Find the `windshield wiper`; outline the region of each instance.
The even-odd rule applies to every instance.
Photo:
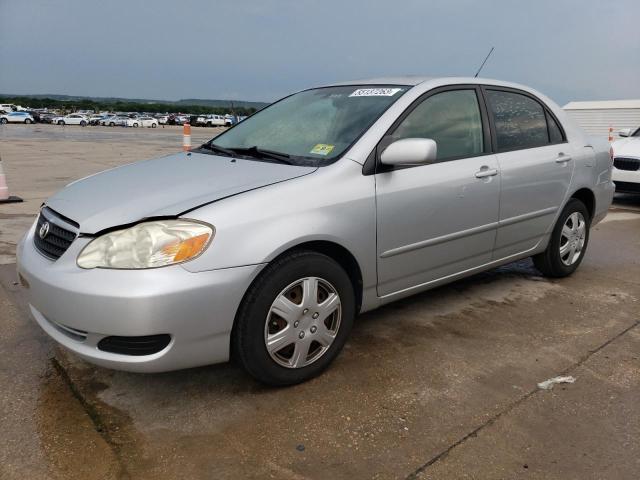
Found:
[[[290,155],[284,153],[260,148],[256,146],[250,147],[240,147],[230,148],[231,151],[242,155],[247,155],[258,158],[267,158],[275,160],[289,165],[293,165],[293,162],[290,161]]]
[[[206,149],[216,152],[232,157],[235,157],[235,153],[233,150],[222,147],[219,146],[211,142],[207,142],[200,147]]]

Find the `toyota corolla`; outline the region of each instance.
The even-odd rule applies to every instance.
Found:
[[[237,359],[257,380],[274,385],[294,384],[316,376],[334,360],[348,339],[355,315],[453,280],[530,256],[543,274],[559,278],[573,273],[584,258],[591,227],[605,216],[613,195],[611,152],[607,143],[587,138],[550,99],[529,88],[511,83],[470,78],[427,78],[403,77],[337,84],[301,91],[278,101],[192,151],[127,165],[76,181],[48,199],[18,249],[18,270],[36,322],[57,342],[88,361],[111,368],[143,372],[167,371]]]

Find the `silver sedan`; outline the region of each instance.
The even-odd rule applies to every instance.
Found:
[[[18,247],[18,273],[29,294],[30,309],[37,323],[60,344],[91,362],[111,368],[144,372],[166,371],[226,361],[232,357],[258,380],[275,385],[295,384],[319,374],[334,360],[346,342],[356,314],[474,273],[531,256],[542,274],[559,278],[573,273],[584,257],[591,227],[604,218],[613,196],[611,153],[608,144],[587,138],[551,100],[527,87],[503,82],[468,78],[425,78],[403,77],[344,83],[302,91],[280,100],[194,150],[117,168],[74,182],[46,201],[38,218]]]

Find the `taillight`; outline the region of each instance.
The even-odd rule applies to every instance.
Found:
[[[613,148],[611,145],[610,147],[609,153],[610,157],[610,162],[611,166],[613,166],[614,160],[614,153]]]

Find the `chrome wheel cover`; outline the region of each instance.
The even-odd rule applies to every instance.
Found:
[[[302,368],[315,362],[327,352],[337,336],[341,321],[342,309],[340,298],[335,288],[326,280],[316,277],[306,277],[293,282],[281,291],[272,304],[266,318],[264,334],[265,345],[270,356],[278,365],[288,368]]]
[[[566,220],[561,232],[560,245],[559,250],[561,262],[565,265],[570,266],[577,262],[582,254],[586,238],[586,222],[582,213],[578,212],[573,212]]]

